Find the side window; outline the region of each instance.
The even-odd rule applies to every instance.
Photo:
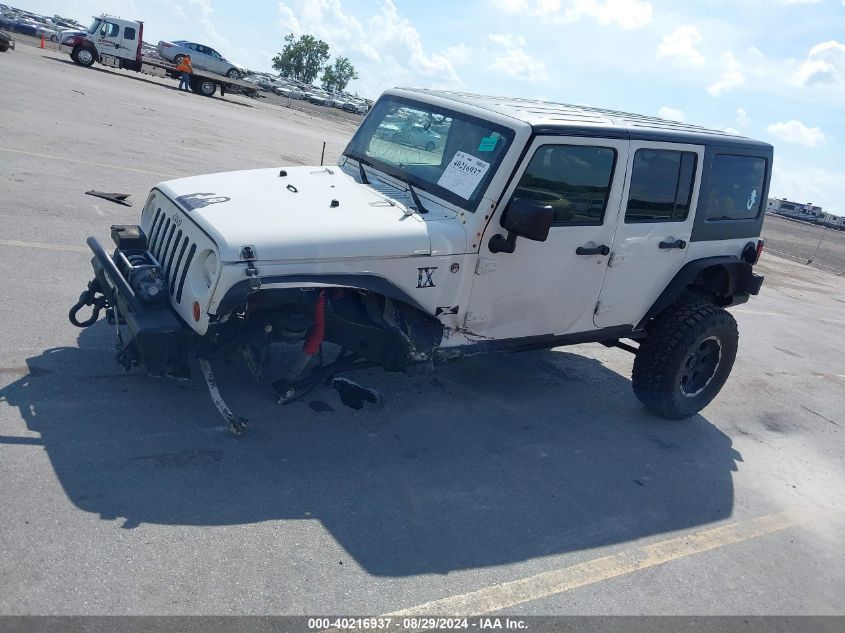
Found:
[[[628,198],[624,221],[630,223],[684,221],[688,215],[695,176],[696,153],[670,150],[640,149],[635,152]]]
[[[130,27],[125,27],[124,32],[124,39],[129,40],[135,40],[135,36],[136,32],[134,28]]]
[[[704,217],[708,220],[725,220],[752,219],[758,217],[762,204],[762,197],[766,173],[766,159],[758,157],[718,154],[712,160],[707,198],[704,202]]]
[[[616,152],[613,148],[569,145],[544,145],[537,149],[522,177],[513,195],[513,199],[531,199],[544,202],[555,208],[554,225],[602,225],[611,186],[616,158]]]
[[[209,54],[209,49],[203,45],[196,45],[196,50],[202,54]]]
[[[101,37],[117,37],[119,33],[119,25],[112,23],[104,22],[101,28]]]

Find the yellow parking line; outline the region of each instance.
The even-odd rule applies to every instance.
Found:
[[[179,177],[172,173],[165,173],[157,172],[131,167],[93,162],[86,159],[79,159],[62,156],[58,156],[10,148],[0,147],[0,151],[13,153],[42,158],[92,166],[110,169],[114,169],[157,176],[170,179]]]
[[[88,248],[77,246],[64,245],[32,242],[0,239],[0,246],[9,246],[40,249],[61,251],[80,252],[88,253],[91,251]]]
[[[471,592],[428,602],[384,615],[391,617],[430,615],[457,615],[469,617],[500,611],[519,605],[684,558],[786,529],[819,517],[822,513],[792,510],[763,516],[681,536],[559,569],[495,585]]]

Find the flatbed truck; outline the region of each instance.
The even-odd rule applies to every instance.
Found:
[[[61,45],[62,51],[68,54],[75,63],[85,67],[90,67],[96,62],[109,67],[128,70],[164,78],[168,77],[177,78],[182,74],[176,70],[176,65],[157,56],[145,55],[142,48],[144,23],[140,21],[122,19],[104,14],[95,18],[86,34],[73,36],[62,41]],[[224,76],[208,71],[195,69],[191,75],[189,86],[193,92],[210,97],[220,90],[221,95],[231,92],[255,96],[258,91],[257,87],[249,82]]]

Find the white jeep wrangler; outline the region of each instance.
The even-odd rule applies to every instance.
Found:
[[[102,308],[118,331],[119,360],[126,369],[142,364],[153,375],[188,376],[191,356],[198,357],[216,404],[237,433],[243,426],[220,399],[208,362],[213,356],[240,352],[258,378],[270,344],[289,343],[302,348],[288,372],[273,383],[277,400],[286,404],[317,383],[353,369],[376,366],[396,371],[418,363],[447,361],[482,352],[530,350],[592,341],[634,352],[633,391],[644,404],[666,418],[682,419],[697,413],[717,395],[731,371],[739,343],[736,322],[724,308],[744,302],[759,291],[763,278],[752,271],[764,244],[759,240],[774,152],[768,144],[689,125],[594,108],[435,91],[395,89],[382,95],[352,138],[336,167],[288,167],[206,175],[165,182],[152,189],[137,226],[112,226],[116,249],[111,255],[92,237],[94,278],[69,316],[81,328],[94,322]],[[315,359],[324,340],[340,347],[336,358],[327,364]],[[82,305],[95,306],[88,321],[75,317]]]

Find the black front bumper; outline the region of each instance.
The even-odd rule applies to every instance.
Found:
[[[106,252],[102,245],[93,237],[89,237],[86,242],[94,254],[91,261],[97,285],[108,302],[107,314],[110,323],[125,324],[129,334],[118,355],[120,361],[127,369],[134,365],[143,365],[152,376],[172,375],[178,377],[186,377],[188,372],[188,348],[194,333],[177,314],[167,302],[156,305],[148,305],[135,293],[126,277],[115,262],[122,251],[125,256],[135,255],[138,251],[123,251],[118,247],[113,256]]]

